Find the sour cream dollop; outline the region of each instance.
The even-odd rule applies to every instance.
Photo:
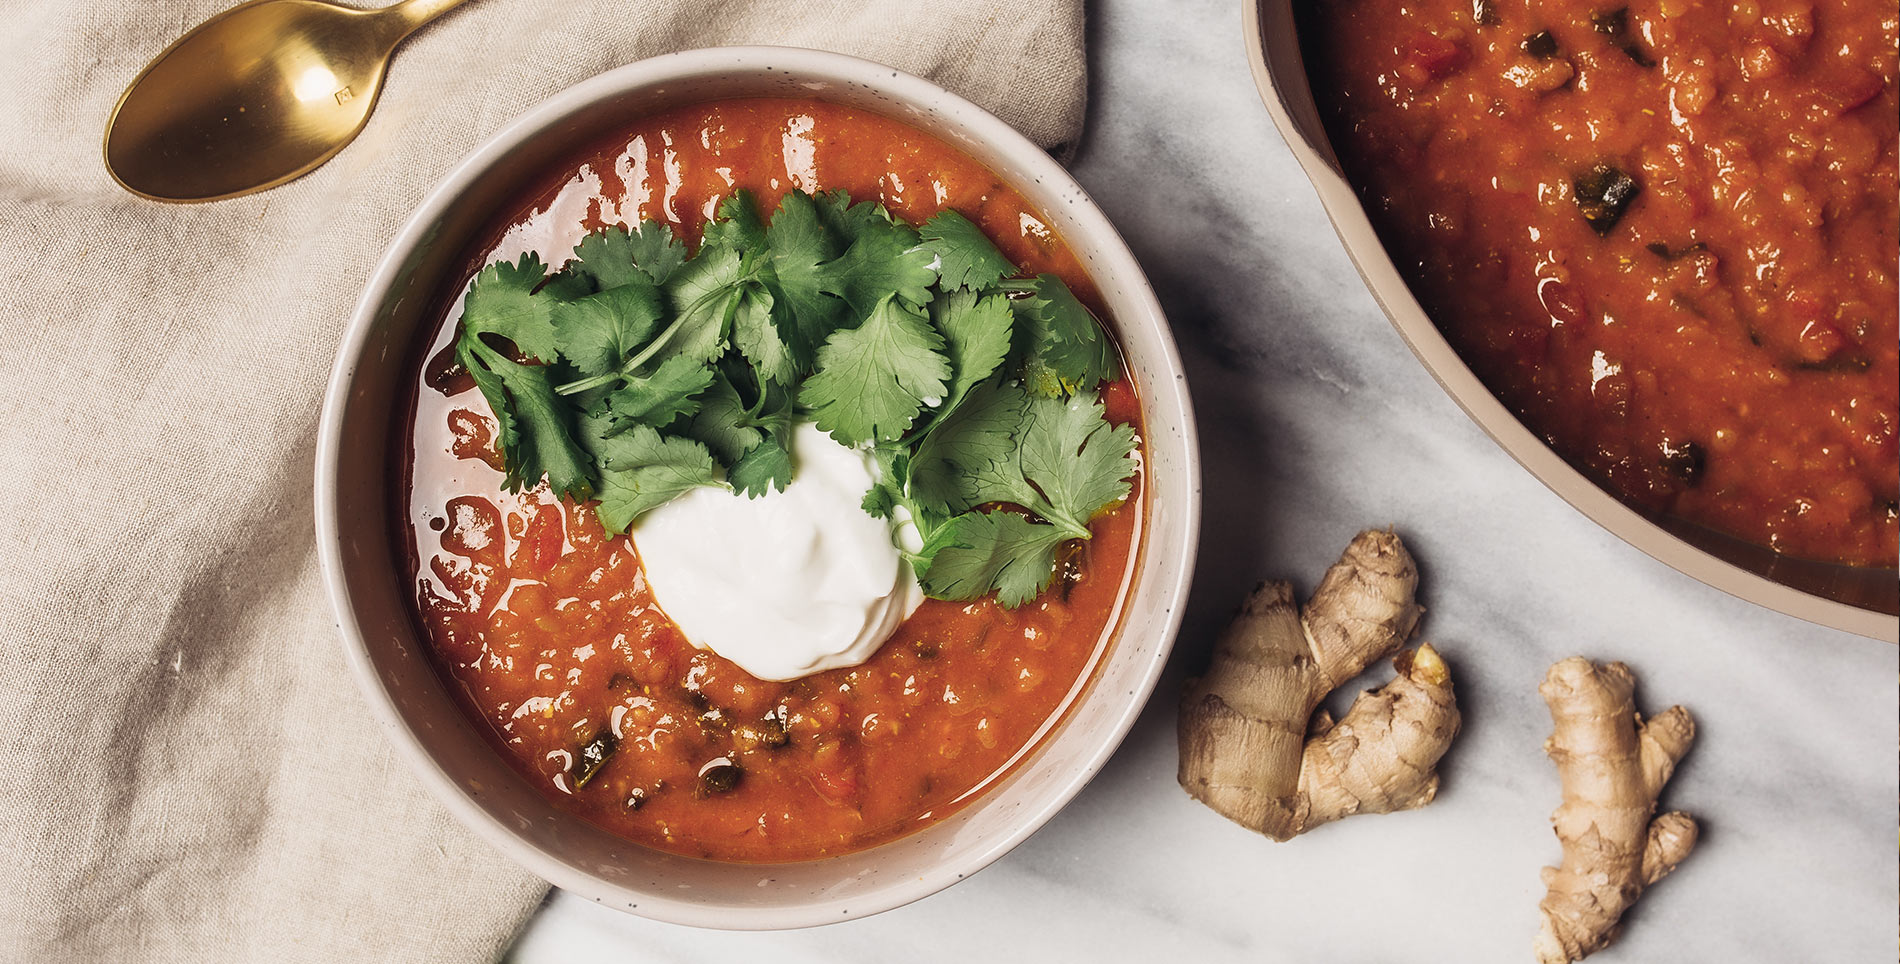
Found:
[[[842,445],[808,422],[793,430],[794,480],[783,490],[752,499],[713,487],[697,489],[645,514],[631,531],[654,598],[692,644],[719,654],[760,679],[782,681],[865,662],[922,601],[923,595],[895,540],[918,549],[916,528],[901,517],[896,524],[872,517],[860,506],[878,471],[868,454]]]

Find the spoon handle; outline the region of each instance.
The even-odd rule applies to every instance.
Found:
[[[385,9],[386,14],[395,18],[402,24],[402,29],[404,36],[465,2],[467,0],[404,0]]]

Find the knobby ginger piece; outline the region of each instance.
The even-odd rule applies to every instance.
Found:
[[[1617,936],[1619,919],[1647,887],[1674,870],[1697,842],[1697,824],[1683,811],[1653,817],[1659,793],[1694,738],[1694,722],[1680,705],[1644,722],[1633,707],[1634,674],[1623,663],[1601,665],[1573,657],[1552,666],[1539,690],[1549,707],[1554,729],[1544,748],[1559,770],[1564,802],[1552,815],[1553,829],[1564,847],[1561,866],[1543,868],[1547,893],[1540,904],[1542,923],[1534,948],[1539,964],[1569,964],[1605,947]]]
[[[1414,630],[1421,611],[1414,599],[1418,576],[1415,564],[1398,537],[1389,531],[1369,530],[1356,536],[1303,609],[1297,606],[1290,583],[1264,582],[1251,594],[1219,640],[1207,675],[1192,683],[1180,710],[1178,781],[1192,796],[1234,821],[1280,841],[1344,816],[1418,808],[1430,802],[1439,787],[1435,767],[1460,727],[1447,666],[1429,644],[1396,655],[1397,677],[1382,687],[1362,694],[1337,723],[1315,709],[1327,694],[1377,660],[1395,654]]]

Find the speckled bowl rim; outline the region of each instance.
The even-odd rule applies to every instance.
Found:
[[[349,665],[369,705],[404,762],[458,821],[531,872],[580,896],[657,920],[720,929],[785,929],[863,917],[910,903],[974,874],[1028,838],[1073,798],[1114,753],[1141,712],[1167,661],[1187,597],[1198,541],[1201,495],[1198,441],[1182,366],[1163,312],[1139,264],[1107,218],[1060,164],[1000,119],[933,83],[887,66],[839,54],[802,48],[743,46],[675,52],[622,66],[560,91],[515,118],[457,163],[424,198],[393,240],[367,286],[342,338],[321,414],[315,464],[317,540],[322,571]],[[1161,377],[1151,377],[1140,388],[1150,438],[1163,418],[1179,437],[1180,461],[1159,481],[1151,474],[1144,500],[1164,485],[1172,502],[1169,528],[1157,529],[1155,503],[1148,503],[1136,571],[1147,624],[1160,629],[1116,693],[1096,683],[1068,708],[1067,719],[1095,700],[1118,701],[1109,726],[1072,736],[1059,724],[1020,766],[1025,766],[1059,740],[1089,740],[1077,764],[1057,786],[1014,814],[1009,832],[986,838],[962,860],[896,881],[847,907],[820,895],[802,908],[744,908],[627,889],[534,846],[476,803],[423,745],[398,710],[371,659],[344,572],[347,507],[340,505],[338,479],[344,412],[358,365],[391,364],[390,358],[365,358],[370,331],[397,281],[398,268],[456,197],[506,154],[551,127],[552,120],[630,90],[727,71],[775,71],[832,78],[939,112],[1061,194],[1073,226],[1067,240],[1090,236],[1098,255],[1089,271],[1098,280],[1113,276],[1123,294],[1113,314],[1118,329],[1149,328]],[[1135,613],[1126,611],[1094,673],[1103,672]],[[1013,790],[1008,777],[974,806]]]
[[[1260,95],[1276,127],[1312,183],[1342,243],[1369,290],[1405,343],[1439,384],[1480,428],[1554,493],[1619,538],[1665,564],[1716,589],[1796,618],[1887,642],[1900,642],[1900,618],[1815,595],[1769,579],[1695,546],[1629,507],[1570,465],[1524,425],[1475,375],[1427,316],[1385,250],[1356,195],[1332,161],[1321,153],[1302,123],[1318,130],[1318,116],[1295,118],[1275,75],[1275,66],[1307,83],[1290,22],[1275,18],[1271,28],[1287,33],[1292,52],[1278,66],[1270,58],[1266,7],[1272,3],[1274,15],[1286,8],[1288,0],[1243,0],[1243,28],[1250,68]]]

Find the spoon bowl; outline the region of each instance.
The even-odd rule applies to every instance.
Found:
[[[412,0],[382,9],[359,10],[317,0],[253,0],[207,20],[168,47],[130,83],[108,121],[104,145],[105,166],[119,184],[139,196],[166,202],[202,202],[250,194],[297,178],[332,158],[362,130],[380,92],[389,59],[407,35],[463,0]]]

